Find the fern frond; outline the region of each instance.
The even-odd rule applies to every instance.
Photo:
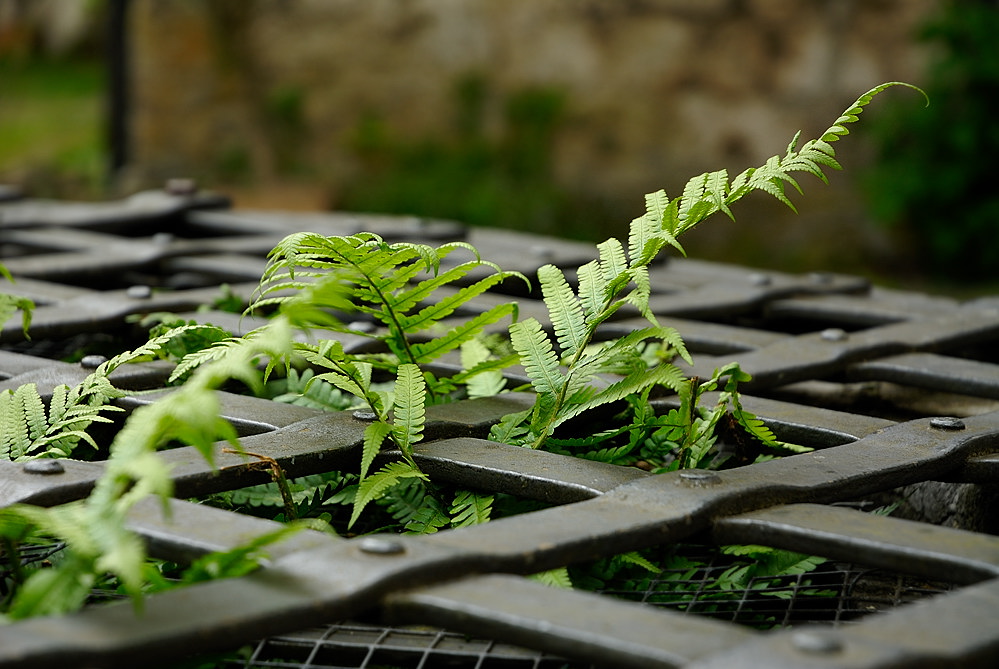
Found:
[[[435,325],[442,319],[451,315],[459,308],[467,302],[507,279],[513,277],[521,278],[528,283],[526,277],[519,273],[498,271],[441,299],[412,315],[401,315],[398,319],[399,324],[406,333],[413,333],[429,329]],[[433,290],[438,288],[451,280],[444,275],[432,281]],[[405,304],[394,305],[397,309]],[[466,269],[470,271],[472,267]]]
[[[630,270],[631,278],[635,288],[624,298],[625,302],[635,307],[644,318],[654,325],[658,325],[658,321],[649,304],[652,288],[648,268],[640,265],[634,267]]]
[[[528,579],[549,587],[568,589],[573,589],[573,583],[567,568],[563,567],[559,567],[554,569],[536,573],[527,576]]]
[[[384,496],[376,500],[379,505],[383,506],[398,524],[404,527],[426,506],[427,497],[433,497],[427,493],[427,488],[423,481],[418,479],[408,479],[386,492]]]
[[[450,518],[443,506],[433,495],[425,495],[422,500],[422,506],[414,513],[405,525],[405,529],[408,533],[421,534],[428,534],[435,533],[441,529],[447,527],[450,522]]]
[[[685,380],[682,372],[675,366],[668,364],[662,364],[650,370],[633,373],[614,383],[597,393],[589,400],[571,404],[558,414],[554,421],[553,428],[591,409],[624,399],[628,395],[641,393],[646,388],[657,385],[661,385],[677,391]]]
[[[542,395],[557,395],[563,384],[563,376],[559,368],[559,360],[549,339],[543,331],[539,322],[531,318],[510,325],[511,340],[513,347],[521,357],[521,361],[536,391]]]
[[[30,299],[5,293],[0,293],[0,327],[20,309],[22,316],[22,331],[26,338],[30,339],[28,335],[35,305]]]
[[[360,478],[364,480],[375,457],[381,449],[385,440],[393,431],[392,426],[385,422],[379,420],[371,423],[366,427],[363,435],[362,454],[360,465]]]
[[[186,355],[171,373],[168,382],[174,382],[184,377],[194,370],[210,362],[221,360],[230,355],[234,349],[244,346],[244,342],[257,336],[264,330],[270,327],[269,323],[254,330],[241,337],[228,337],[207,348]],[[151,340],[142,348],[151,349],[150,354],[155,351],[164,343],[174,336],[196,326],[183,326],[185,327],[173,330],[158,338],[156,344],[150,347],[155,340]],[[130,357],[129,361],[135,359]]]
[[[538,270],[544,301],[549,313],[550,320],[563,355],[573,357],[586,340],[587,330],[582,305],[568,284],[562,271],[553,265],[548,264]]]
[[[403,364],[399,366],[395,387],[394,421],[392,431],[395,441],[404,454],[410,455],[414,444],[422,438],[425,419],[426,384],[420,368],[413,364]]]
[[[631,268],[647,266],[658,254],[665,244],[670,244],[683,253],[683,249],[670,232],[673,228],[671,202],[663,189],[646,195],[646,213],[632,221],[629,228],[629,264]]]
[[[430,362],[457,348],[463,343],[473,338],[482,332],[483,328],[499,321],[508,316],[516,315],[517,305],[513,303],[504,303],[495,306],[453,327],[444,335],[430,341],[413,344],[411,347],[415,360],[421,363]]]
[[[529,429],[527,425],[527,421],[532,414],[532,409],[528,409],[522,411],[509,414],[500,419],[501,420],[490,428],[489,439],[493,441],[514,445],[524,445]]]
[[[371,502],[380,497],[389,489],[407,479],[417,478],[427,481],[426,475],[409,463],[400,461],[387,464],[380,470],[366,477],[359,483],[350,520],[347,527],[352,527],[365,507]]]
[[[466,490],[459,490],[455,495],[450,511],[451,517],[451,527],[456,528],[465,527],[485,523],[490,520],[494,498],[493,495],[479,494]]]
[[[594,260],[578,268],[577,273],[579,300],[587,320],[597,315],[603,307],[606,296],[606,290],[607,282],[599,265],[598,261]]]
[[[628,263],[624,249],[620,241],[615,238],[610,238],[597,245],[600,268],[608,285],[607,291],[620,289],[620,285],[615,288],[615,284],[620,281],[622,277],[627,275]]]
[[[47,431],[48,423],[44,404],[38,392],[36,384],[30,383],[20,386],[14,393],[15,399],[20,402],[27,430],[27,437],[30,442],[34,442],[43,436]]]

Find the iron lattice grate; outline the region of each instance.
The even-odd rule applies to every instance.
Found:
[[[152,597],[142,620],[126,604],[99,607],[54,621],[29,621],[0,629],[0,661],[13,666],[109,666],[253,644],[248,666],[444,666],[453,661],[478,666],[773,666],[888,667],[915,661],[991,666],[999,655],[999,632],[991,622],[999,610],[999,547],[985,509],[995,481],[999,432],[999,297],[967,302],[880,289],[854,277],[823,274],[798,276],[678,259],[653,269],[653,310],[681,331],[696,357],[692,374],[703,375],[733,359],[754,376],[744,403],[783,439],[814,447],[816,452],[712,474],[683,472],[659,476],[482,441],[492,421],[531,402],[517,394],[436,407],[418,456],[423,469],[440,480],[543,500],[556,506],[482,526],[425,537],[370,537],[358,541],[303,534],[278,547],[270,565],[249,576]],[[253,326],[226,313],[196,310],[216,298],[221,281],[246,296],[255,284],[267,252],[286,233],[303,229],[338,235],[368,229],[394,240],[467,239],[502,267],[531,274],[544,262],[573,267],[593,258],[591,246],[503,231],[469,230],[452,223],[377,216],[228,211],[222,198],[149,192],[118,203],[94,205],[16,201],[0,204],[3,261],[20,281],[11,289],[39,303],[32,330],[35,349],[23,347],[16,323],[4,328],[0,353],[0,390],[32,381],[49,387],[83,377],[82,366],[43,358],[34,353],[63,354],[89,332],[136,338],[128,316],[166,310],[240,331]],[[797,590],[792,598],[771,597],[765,586],[745,589],[726,601],[700,587],[727,564],[711,561],[682,585],[686,599],[665,602],[662,576],[641,593],[616,598],[612,582],[603,594],[552,590],[513,575],[638,549],[676,545],[695,537],[719,544],[763,544],[829,557],[827,566],[779,588]],[[322,413],[223,393],[224,414],[237,426],[249,450],[276,458],[292,477],[353,465],[364,425],[350,415]],[[159,557],[184,560],[273,528],[271,522],[177,500],[168,522],[155,504],[139,507],[132,524]],[[41,477],[17,463],[2,463],[0,502],[55,505],[81,498],[103,470],[100,462],[64,461],[61,471]],[[862,513],[837,504],[936,480],[948,480],[947,494],[966,530]],[[216,474],[187,448],[163,452],[172,465],[178,497],[195,497],[256,483],[261,475],[238,456],[221,454]],[[165,375],[161,365],[141,365],[121,372],[115,382],[130,391],[160,387]],[[314,625],[359,616],[378,617],[381,627]],[[608,337],[632,330],[637,324],[625,315],[603,327]],[[521,315],[544,316],[537,301],[519,294]],[[817,589],[835,593],[817,605],[809,595]],[[412,622],[456,631],[405,627]]]

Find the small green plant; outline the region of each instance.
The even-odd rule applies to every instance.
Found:
[[[650,285],[648,267],[664,247],[671,246],[683,253],[678,237],[719,211],[734,219],[730,206],[752,191],[764,191],[794,210],[785,192],[786,183],[801,191],[792,173],[803,172],[826,180],[822,167],[839,169],[832,143],[849,132],[846,125],[854,121],[876,94],[895,83],[880,85],[859,98],[821,137],[798,146],[800,132],[792,139],[784,155],[771,157],[762,167],[747,169],[730,181],[726,170],[703,174],[688,181],[681,196],[670,199],[663,190],[646,196],[646,214],[631,222],[627,247],[614,237],[598,245],[599,258],[577,268],[578,290],[573,290],[561,269],[547,264],[538,273],[553,332],[550,336],[536,319],[528,319],[510,326],[511,339],[538,396],[531,410],[506,417],[493,432],[493,438],[538,448],[546,443],[558,427],[587,411],[631,397],[645,395],[657,385],[679,393],[687,383],[680,369],[666,361],[650,369],[643,356],[643,349],[650,341],[690,362],[690,358],[677,331],[660,325],[649,307]],[[638,310],[651,324],[622,338],[594,346],[599,326],[626,305]],[[623,371],[624,378],[601,389],[593,384],[599,375]],[[745,426],[758,425],[740,407],[735,416]],[[729,379],[741,379],[737,368],[732,368]],[[689,426],[695,413],[681,418]],[[756,436],[767,439],[767,434],[754,429]],[[687,434],[683,443],[693,445]]]
[[[128,510],[151,494],[166,500],[173,492],[169,468],[156,454],[157,448],[172,442],[195,446],[211,463],[217,441],[224,440],[238,448],[235,428],[220,416],[219,401],[213,390],[233,378],[259,389],[262,382],[255,363],[262,356],[287,356],[291,331],[276,329],[231,348],[225,360],[197,370],[183,386],[155,403],[138,408],[115,437],[105,471],[88,498],[80,502],[49,508],[20,505],[0,509],[0,538],[15,572],[20,571],[17,546],[40,538],[55,537],[67,544],[58,565],[25,573],[8,597],[6,614],[9,619],[56,614],[80,608],[99,577],[108,572],[120,580],[123,590],[139,603],[145,587],[145,547],[140,538],[126,528]],[[128,360],[139,360],[155,354],[170,338],[203,326],[184,326],[103,364],[98,370],[105,381],[110,370]]]
[[[436,247],[409,243],[388,243],[371,232],[333,238],[306,232],[290,235],[273,250],[251,309],[277,309],[269,323],[241,337],[226,337],[215,327],[184,323],[101,365],[83,390],[57,389],[60,398],[45,416],[37,389],[10,392],[1,419],[16,437],[7,450],[19,457],[39,452],[65,454],[70,440],[87,441],[83,420],[101,420],[90,403],[96,386],[103,406],[117,394],[107,376],[123,363],[185,353],[170,378],[185,382],[165,398],[135,411],[115,438],[105,475],[84,502],[48,509],[20,506],[0,510],[0,534],[8,559],[16,561],[18,544],[41,534],[66,541],[67,555],[58,567],[27,574],[8,602],[9,617],[56,613],[79,607],[100,573],[115,573],[127,593],[138,599],[143,587],[145,547],[124,525],[127,511],[146,495],[170,495],[170,473],[154,451],[171,441],[193,445],[211,462],[218,440],[238,447],[234,427],[221,418],[214,390],[234,379],[261,395],[276,369],[307,394],[318,384],[328,384],[323,403],[347,403],[368,425],[364,433],[356,481],[344,479],[320,493],[313,489],[308,509],[279,470],[266,492],[289,518],[332,501],[352,503],[351,524],[374,502],[408,532],[427,532],[485,522],[493,515],[497,496],[436,485],[418,468],[412,449],[423,438],[428,404],[503,391],[503,370],[520,361],[537,395],[532,408],[503,418],[493,430],[493,438],[535,448],[551,448],[631,465],[641,458],[656,472],[710,463],[718,426],[726,420],[777,453],[789,449],[740,405],[736,385],[748,378],[736,365],[726,366],[707,380],[686,379],[672,358],[690,359],[679,333],[659,324],[650,307],[650,264],[668,246],[683,252],[677,238],[715,212],[732,216],[731,205],[753,190],[764,191],[793,208],[784,191],[787,183],[801,191],[791,173],[804,172],[825,180],[822,167],[839,168],[833,146],[876,94],[896,83],[886,83],[865,93],[819,138],[799,146],[797,134],[784,153],[729,180],[724,170],[691,178],[680,196],[670,199],[663,190],[646,196],[646,213],[631,223],[627,244],[613,238],[597,245],[598,258],[576,269],[576,289],[562,270],[549,264],[537,276],[553,330],[549,334],[535,318],[517,322],[516,303],[502,303],[469,316],[462,312],[473,299],[504,281],[528,279],[483,260],[472,246],[456,241]],[[624,409],[625,425],[597,436],[574,439],[559,432],[593,411]],[[599,327],[623,308],[635,309],[650,325],[615,341],[599,341]],[[650,398],[660,387],[680,395],[680,408],[659,417],[651,410]],[[432,365],[445,356],[459,357],[462,370],[450,376],[434,373]],[[510,317],[510,346],[482,333]],[[398,457],[372,472],[376,455],[388,446]],[[699,406],[704,392],[724,389],[713,409]],[[455,252],[470,253],[470,260],[453,262]],[[551,582],[565,582],[562,572],[547,575]],[[247,569],[243,554],[231,562]]]
[[[22,317],[22,330],[27,337],[31,321],[31,316],[35,305],[30,299],[0,292],[0,326],[7,322],[17,311],[21,311]],[[0,262],[0,276],[8,281],[14,282],[13,279],[6,267]]]

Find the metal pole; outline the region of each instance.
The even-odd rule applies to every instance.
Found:
[[[108,100],[108,119],[109,181],[113,186],[129,159],[129,144],[128,121],[129,112],[128,77],[129,73],[128,52],[127,15],[129,0],[108,0],[107,48]]]

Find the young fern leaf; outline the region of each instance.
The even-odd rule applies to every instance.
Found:
[[[410,533],[419,534],[428,534],[435,533],[441,529],[447,527],[452,520],[440,502],[432,495],[427,494],[423,497],[421,506],[405,524],[405,530]]]
[[[422,437],[425,419],[426,384],[419,367],[412,364],[399,365],[398,375],[395,386],[394,422],[392,429],[394,440],[407,459],[411,460],[413,447]]]
[[[415,358],[420,363],[430,362],[456,349],[482,332],[485,327],[499,321],[508,316],[517,316],[517,305],[513,303],[503,303],[495,306],[468,319],[452,328],[445,334],[430,341],[413,344],[411,348]]]
[[[552,343],[542,329],[540,323],[532,317],[510,325],[511,342],[514,348],[521,357],[521,361],[536,391],[543,396],[554,396],[562,388],[564,379],[559,367],[559,360]]]
[[[406,480],[415,478],[428,481],[426,475],[413,465],[408,462],[399,462],[388,463],[383,468],[360,481],[357,491],[351,517],[348,523],[348,527],[352,527],[366,506],[373,501],[383,496],[391,488]]]
[[[578,268],[577,272],[579,299],[585,319],[591,319],[599,313],[606,298],[606,290],[607,282],[599,265],[598,261],[594,260]]]
[[[451,527],[458,528],[485,523],[490,520],[494,498],[492,495],[479,494],[466,490],[459,490],[455,495],[450,511],[451,515]]]
[[[545,303],[548,307],[550,319],[563,356],[573,357],[586,340],[586,325],[582,305],[568,284],[561,270],[552,265],[546,265],[537,270]]]

